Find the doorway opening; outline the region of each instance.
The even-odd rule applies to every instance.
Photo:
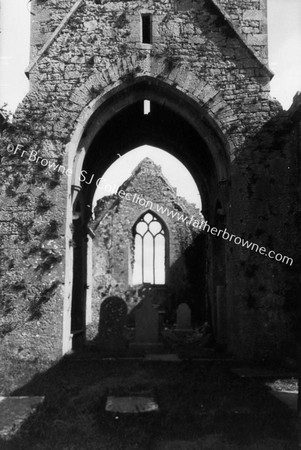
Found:
[[[193,211],[187,203],[178,199],[169,183],[164,185],[153,182],[146,186],[140,181],[144,171],[144,179],[148,178],[145,169],[157,171],[152,162],[146,161],[143,168],[139,167],[135,173],[137,184],[133,185],[133,179],[125,186],[116,184],[115,192],[100,199],[102,212],[93,217],[93,199],[107,169],[132,150],[144,145],[155,146],[172,155],[186,167],[195,181],[202,203],[202,217],[214,224],[216,219],[215,208],[218,195],[225,203],[226,195],[220,192],[220,181],[226,179],[228,167],[227,154],[219,133],[206,118],[200,107],[175,89],[160,82],[148,79],[133,83],[132,88],[120,89],[104,100],[89,120],[75,159],[75,173],[85,173],[79,183],[73,185],[73,205],[77,205],[76,217],[80,217],[73,221],[73,232],[76,237],[76,244],[73,254],[72,324],[76,323],[76,330],[71,330],[72,334],[81,330],[82,336],[86,337],[87,325],[93,318],[93,296],[95,292],[95,280],[92,275],[95,265],[92,252],[98,228],[115,229],[114,233],[120,233],[119,255],[114,246],[114,236],[107,233],[106,250],[98,253],[107,266],[99,283],[99,303],[102,295],[110,295],[112,291],[101,290],[106,286],[104,280],[119,273],[121,277],[117,287],[123,292],[127,286],[137,286],[139,281],[156,285],[156,258],[161,259],[161,286],[177,286],[166,303],[166,310],[170,317],[175,314],[175,306],[185,297],[191,305],[192,316],[196,323],[205,320],[211,322],[214,307],[211,303],[216,301],[213,291],[214,268],[210,238],[204,233],[195,234],[187,225],[189,217],[192,224],[199,219],[200,211]],[[145,273],[138,275],[137,260],[145,250],[152,255],[152,267],[144,264]],[[124,220],[131,234],[128,242],[122,226],[115,227],[116,212],[125,211]],[[170,237],[171,232],[182,236],[177,245],[182,247],[180,257],[176,250],[177,246]],[[144,102],[146,98],[151,100],[151,108],[148,114],[144,114]],[[146,228],[147,241],[143,242],[143,236],[137,226]],[[159,197],[163,190],[167,193],[168,206]],[[188,284],[199,286],[194,295],[187,288]],[[191,241],[184,245],[187,229],[191,235]],[[153,242],[157,239],[162,241],[158,248]],[[150,224],[159,230],[150,232]],[[153,178],[165,180],[157,174]],[[120,199],[120,190],[125,194]],[[166,300],[166,292],[161,295]],[[179,232],[179,223],[183,229]],[[98,224],[92,224],[95,219]]]

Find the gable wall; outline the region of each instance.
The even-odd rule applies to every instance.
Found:
[[[96,210],[96,224],[97,218],[104,217],[95,229],[95,237],[93,241],[93,285],[92,308],[92,322],[89,327],[88,338],[95,337],[98,327],[100,304],[108,295],[118,295],[127,300],[129,311],[135,306],[139,296],[137,289],[131,282],[131,274],[133,267],[133,245],[132,230],[137,219],[149,209],[161,217],[167,229],[166,239],[167,243],[168,266],[166,268],[166,277],[167,293],[165,307],[166,312],[170,314],[172,306],[174,314],[178,303],[187,302],[193,310],[204,310],[204,293],[204,284],[198,286],[192,284],[187,264],[191,264],[187,252],[200,232],[193,230],[184,223],[164,214],[158,213],[157,205],[175,212],[178,204],[183,206],[183,215],[190,219],[193,214],[201,223],[201,217],[198,210],[187,202],[176,196],[173,190],[161,177],[161,172],[154,164],[132,176],[130,183],[125,183],[121,188],[133,198],[136,193],[140,198],[150,202],[147,209],[137,202],[119,198],[117,194],[113,197],[107,197],[99,201]],[[205,277],[205,253],[199,257],[203,260],[203,272],[198,274],[198,283]],[[206,316],[193,318],[200,323],[206,321]],[[201,261],[193,261],[195,268],[200,267]],[[150,169],[154,175],[149,175]]]
[[[217,0],[224,10],[229,16],[234,25],[243,36],[250,47],[254,49],[260,60],[266,64],[268,63],[268,46],[267,23],[267,0],[248,0],[244,1],[236,0],[229,1],[225,0]]]

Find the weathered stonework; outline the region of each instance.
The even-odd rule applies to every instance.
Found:
[[[125,192],[132,201],[115,194],[99,200],[95,209],[95,219],[90,226],[95,234],[93,241],[93,286],[91,324],[89,328],[94,330],[94,336],[98,328],[101,302],[108,296],[120,296],[126,300],[129,312],[141,299],[139,292],[143,286],[133,284],[131,280],[133,271],[134,255],[133,228],[137,219],[148,211],[161,219],[166,228],[166,290],[159,286],[155,293],[158,304],[162,304],[165,314],[165,320],[175,322],[177,306],[184,301],[189,304],[193,312],[194,324],[201,324],[207,320],[206,312],[205,273],[206,268],[204,232],[190,226],[182,220],[187,217],[190,221],[192,217],[202,223],[203,217],[199,210],[177,195],[175,190],[164,177],[159,166],[155,165],[150,159],[146,158],[136,168],[129,179],[118,190]],[[182,219],[178,220],[162,213],[161,207],[182,214]],[[148,202],[147,206],[142,207],[137,199],[141,199],[141,204]],[[89,331],[90,339],[93,334]]]
[[[294,266],[288,266],[236,245],[209,237],[206,252],[206,281],[207,303],[216,336],[233,353],[242,357],[281,357],[294,340],[292,329],[298,309],[295,293],[299,288],[298,236],[300,201],[300,176],[299,172],[300,138],[298,98],[293,109],[286,114],[269,94],[270,71],[267,66],[266,1],[236,0],[162,0],[158,1],[50,0],[34,0],[31,62],[27,70],[32,88],[16,112],[14,123],[3,131],[1,138],[1,207],[9,224],[1,235],[2,353],[9,352],[24,358],[56,358],[71,348],[72,330],[85,332],[85,305],[91,295],[91,239],[87,231],[95,185],[86,183],[93,173],[97,179],[116,160],[118,151],[125,152],[144,143],[156,145],[172,153],[185,163],[197,182],[204,206],[204,215],[211,225],[226,227],[232,233],[294,258]],[[141,13],[152,14],[153,35],[151,44],[141,43]],[[152,112],[148,119],[142,117],[140,107],[144,99],[151,100]],[[79,174],[86,170],[86,179]],[[76,319],[72,327],[71,316]]]

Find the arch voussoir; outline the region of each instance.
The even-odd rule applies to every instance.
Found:
[[[227,130],[229,122],[233,122],[237,118],[231,107],[224,99],[221,93],[212,85],[184,66],[180,66],[171,61],[170,63],[163,57],[154,56],[140,57],[137,55],[132,55],[126,58],[119,58],[116,63],[96,73],[80,87],[76,89],[70,98],[71,102],[82,108],[86,106],[101,93],[105,90],[124,82],[127,76],[130,82],[135,78],[148,76],[154,79],[158,79],[186,94],[203,106],[207,113],[217,124],[221,130]]]

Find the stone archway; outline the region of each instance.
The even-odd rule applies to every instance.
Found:
[[[194,77],[186,75],[184,84],[186,87],[181,90],[159,79],[141,75],[135,79],[114,85],[95,100],[84,110],[76,132],[69,146],[69,161],[73,176],[69,186],[67,221],[67,238],[73,242],[73,235],[77,236],[76,250],[68,248],[66,252],[66,260],[73,278],[67,269],[64,315],[64,352],[71,348],[70,328],[71,324],[71,308],[78,310],[83,330],[85,326],[85,304],[90,293],[89,288],[90,276],[89,272],[90,258],[89,252],[90,244],[89,231],[86,227],[91,215],[91,206],[96,186],[95,182],[116,159],[121,146],[124,152],[143,144],[155,145],[171,153],[186,165],[196,182],[203,199],[205,218],[212,223],[215,219],[214,214],[216,199],[222,197],[226,200],[225,189],[229,173],[229,147],[219,124],[218,115],[222,110],[223,101],[212,100],[213,109],[208,109],[208,105],[202,106],[191,96],[182,92],[189,90],[192,84],[197,92]],[[142,104],[145,99],[150,100],[153,114],[147,124],[142,113]],[[199,95],[208,95],[203,84],[199,82]],[[81,205],[81,211],[74,211],[74,204]],[[83,104],[88,100],[81,96]],[[179,68],[178,79],[183,71]],[[94,174],[94,183],[89,182]],[[76,216],[72,223],[72,213]]]

